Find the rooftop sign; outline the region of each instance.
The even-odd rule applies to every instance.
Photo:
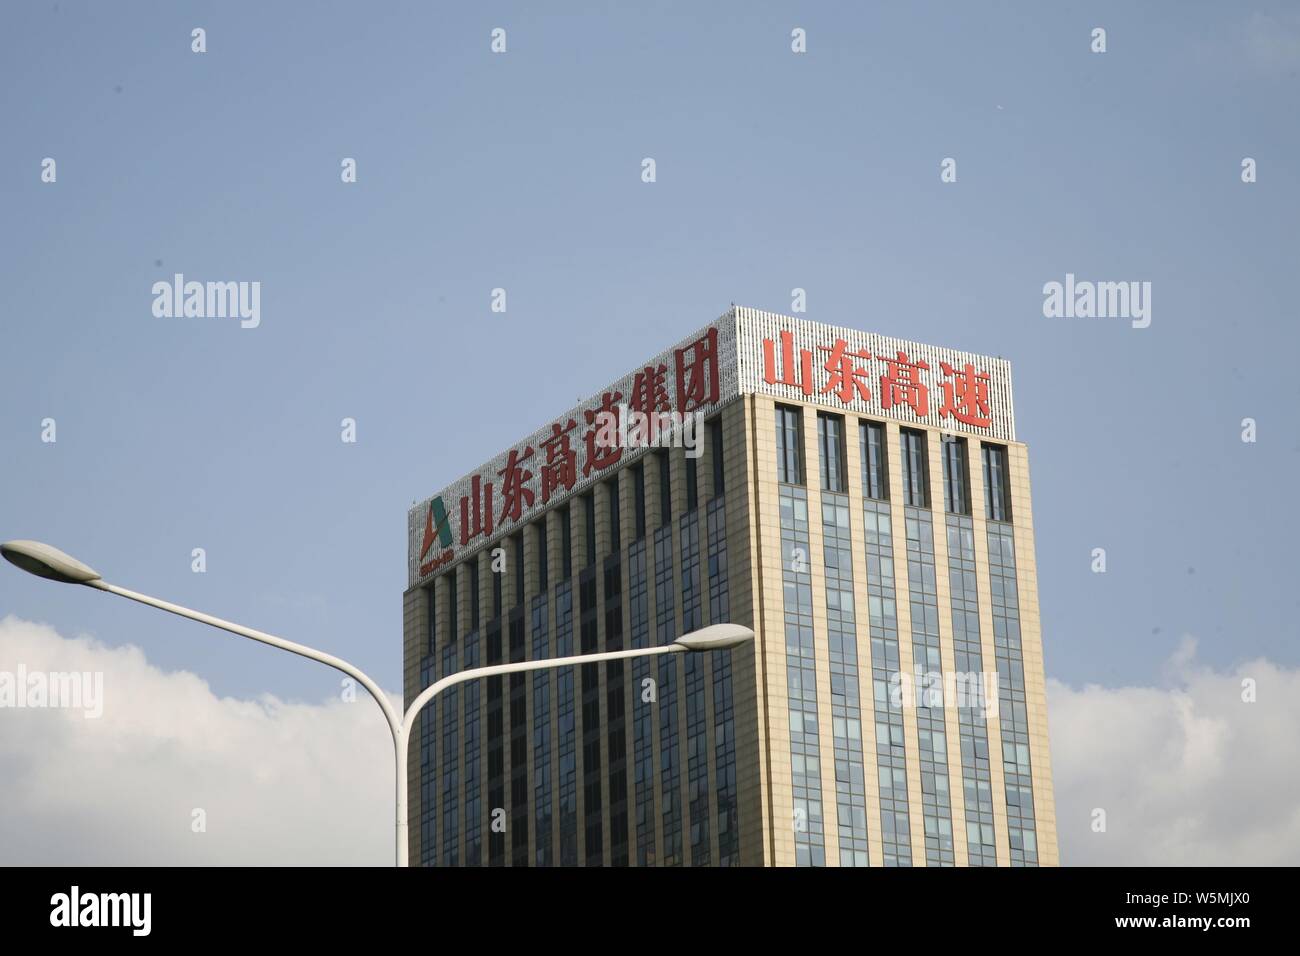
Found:
[[[627,442],[627,419],[676,421],[693,416],[705,417],[745,393],[840,407],[868,415],[937,428],[979,433],[1014,441],[1009,363],[1004,360],[954,351],[735,306],[715,322],[662,353],[432,497],[412,507],[408,515],[408,577],[413,587],[485,544],[533,520],[548,507],[581,492],[619,466],[642,456],[649,448]]]

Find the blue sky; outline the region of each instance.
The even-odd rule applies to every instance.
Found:
[[[1007,357],[1013,362],[1018,434],[1030,447],[1047,675],[1070,684],[1155,681],[1184,634],[1198,636],[1200,660],[1221,668],[1255,657],[1296,665],[1297,399],[1295,300],[1300,20],[1291,4],[776,3],[512,4],[91,4],[7,4],[0,13],[0,362],[0,536],[44,539],[86,560],[115,582],[334,651],[399,689],[406,508],[736,303],[788,313],[791,288],[807,289],[809,319]],[[196,671],[220,694],[319,700],[338,691],[334,672],[95,592],[55,586],[0,567],[0,612],[142,648],[157,667]],[[150,286],[178,271],[193,279],[261,281],[261,327],[244,330],[234,320],[154,318]],[[1042,286],[1065,277],[1152,282],[1152,326],[1138,331],[1121,319],[1044,319]],[[356,157],[359,182],[340,183],[341,158]],[[493,287],[508,289],[507,314],[488,311]],[[507,29],[508,53],[489,53],[492,28]],[[358,420],[357,444],[339,441],[341,418]],[[792,28],[807,29],[808,54],[790,53]],[[190,52],[191,28],[206,28],[208,53]],[[1090,31],[1107,29],[1107,53],[1090,53]],[[1259,182],[1242,184],[1240,162],[1257,159]],[[958,182],[939,182],[944,157],[957,159]],[[1258,420],[1258,442],[1240,441],[1242,418]],[[190,572],[194,547],[207,549],[208,573]],[[1094,547],[1107,549],[1108,573],[1090,572]],[[42,158],[57,160],[57,183],[40,182]],[[640,182],[642,158],[656,159],[658,182]],[[57,420],[57,444],[39,440],[44,417]]]

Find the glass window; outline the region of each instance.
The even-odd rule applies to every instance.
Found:
[[[948,513],[970,515],[968,479],[967,444],[965,439],[952,436],[945,436],[942,442],[943,455],[945,504]]]
[[[863,490],[865,497],[877,500],[886,500],[888,496],[885,437],[884,424],[877,422],[864,422],[860,422],[860,437],[863,479]]]
[[[572,543],[571,510],[567,505],[560,511],[560,520],[562,539],[561,545],[562,559],[562,576],[565,581],[569,580],[572,575]]]
[[[803,484],[801,428],[801,411],[796,408],[778,405],[776,409],[776,432],[778,459],[778,481],[790,484]]]
[[[905,505],[923,508],[929,508],[928,491],[928,472],[925,434],[911,429],[900,429],[904,493]]]
[[[711,420],[709,424],[710,455],[712,460],[712,476],[713,484],[712,493],[713,497],[721,497],[725,492],[725,482],[723,450],[722,418],[718,416]]]
[[[521,532],[514,537],[515,588],[514,601],[516,605],[522,604],[524,600],[525,584],[525,567],[523,534]]]
[[[841,494],[847,490],[844,462],[844,418],[838,416],[819,412],[817,416],[819,447],[819,458],[821,473],[822,489]]]
[[[983,458],[986,508],[986,516],[989,520],[1004,521],[1011,521],[1007,467],[1006,446],[984,444],[982,448]]]
[[[686,455],[685,460],[686,486],[686,509],[689,513],[697,508],[698,500],[697,459]]]
[[[585,558],[586,566],[592,566],[596,560],[596,536],[594,495],[591,491],[582,497],[583,507],[585,538],[586,551]]]
[[[545,516],[536,523],[536,537],[539,586],[540,591],[544,594],[548,591],[549,584],[548,579],[548,550],[546,520]]]
[[[477,629],[480,623],[479,608],[480,582],[479,583],[480,573],[477,554],[469,559],[469,600],[471,623],[471,629]]]
[[[605,485],[607,495],[611,540],[611,551],[616,553],[621,551],[621,521],[618,478],[616,474]]]
[[[672,517],[672,502],[669,458],[667,452],[659,452],[657,456],[658,460],[660,492],[660,519],[661,527],[669,524]]]
[[[638,540],[644,537],[646,532],[645,505],[645,486],[644,461],[638,461],[633,468],[635,533]]]

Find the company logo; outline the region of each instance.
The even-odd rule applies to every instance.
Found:
[[[72,885],[70,893],[55,893],[50,900],[51,905],[50,924],[55,927],[130,927],[134,936],[149,936],[151,929],[151,893],[93,893],[81,894],[78,886]]]
[[[421,576],[427,575],[451,561],[454,554],[452,550],[453,538],[449,523],[449,517],[441,497],[434,498],[430,503],[426,513],[426,521],[419,559],[421,563],[419,570]],[[426,557],[434,547],[435,541],[444,550],[432,560],[426,562]]]

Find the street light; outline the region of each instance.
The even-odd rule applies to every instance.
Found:
[[[451,686],[478,678],[623,659],[678,653],[724,650],[740,646],[753,640],[755,632],[741,625],[728,623],[711,625],[679,637],[672,643],[651,648],[611,651],[479,667],[448,675],[423,690],[401,716],[371,678],[347,661],[309,647],[105,582],[94,569],[50,545],[26,539],[0,543],[0,554],[16,566],[35,575],[64,583],[80,584],[102,590],[326,664],[355,679],[371,694],[385,716],[394,744],[396,779],[396,866],[408,867],[407,824],[407,758],[410,736],[417,716],[438,693]]]

